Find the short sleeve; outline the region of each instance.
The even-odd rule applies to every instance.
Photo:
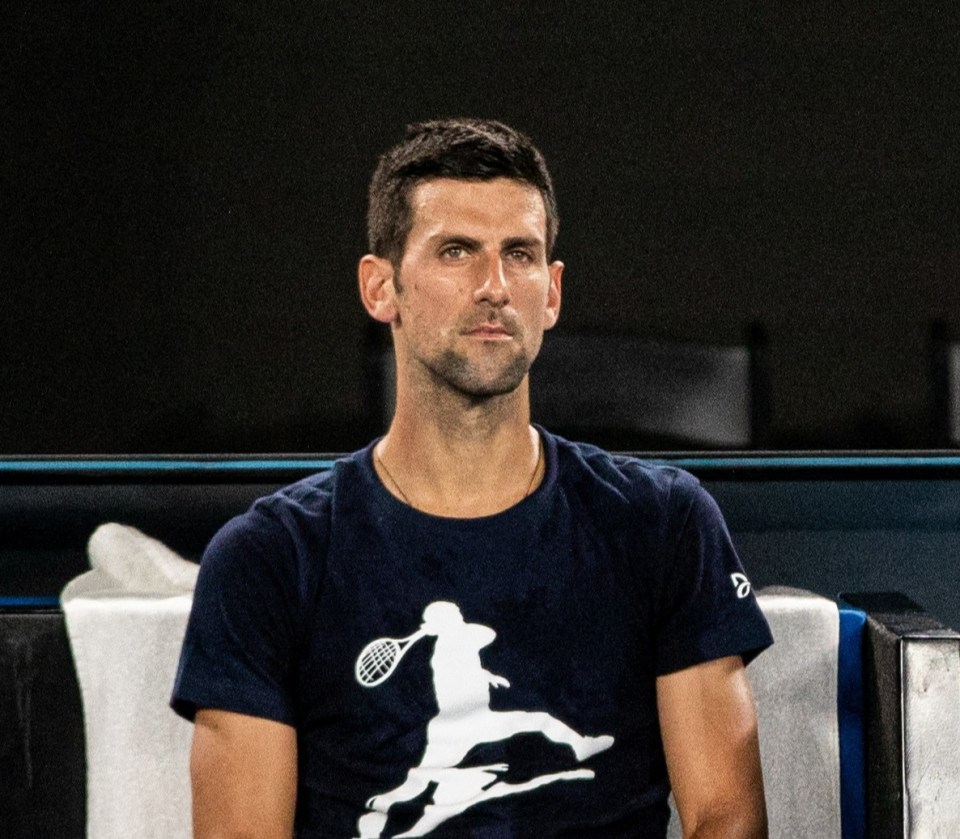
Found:
[[[657,671],[660,675],[726,656],[740,655],[747,663],[773,642],[772,635],[733,545],[725,522],[715,501],[693,476],[681,472],[671,491],[670,514],[676,547],[670,564],[664,570],[659,606]]]
[[[296,562],[289,534],[271,514],[255,506],[250,512],[231,521],[214,537],[203,556],[170,705],[179,715],[192,720],[199,708],[214,708],[266,718],[291,725],[295,724],[291,688],[301,609]]]

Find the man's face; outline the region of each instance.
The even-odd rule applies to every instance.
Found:
[[[542,198],[536,187],[512,179],[500,178],[489,181],[433,180],[419,184],[410,195],[413,222],[395,283],[397,315],[394,332],[398,364],[407,364],[411,376],[423,375],[469,396],[481,398],[513,392],[522,382],[541,345],[543,330],[553,326],[559,314],[562,262],[546,263],[546,216]]]

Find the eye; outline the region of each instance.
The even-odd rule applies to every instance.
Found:
[[[466,248],[460,244],[450,244],[442,249],[440,253],[441,257],[452,260],[459,260],[464,258],[467,254]]]
[[[507,256],[511,261],[523,264],[528,264],[533,261],[534,257],[529,251],[521,249],[516,249],[508,252]]]

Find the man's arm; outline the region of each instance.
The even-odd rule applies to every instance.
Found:
[[[738,655],[697,665],[657,679],[658,711],[669,775],[685,839],[706,839],[711,836],[726,839],[766,839],[767,826],[755,707],[743,663]]]
[[[262,839],[288,839],[292,838],[297,784],[297,746],[295,729],[273,721],[225,711],[201,709],[196,714],[190,766],[193,796],[193,827],[195,839],[240,839],[247,836]]]

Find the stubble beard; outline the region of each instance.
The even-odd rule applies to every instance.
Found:
[[[481,402],[496,397],[512,393],[521,385],[530,368],[530,362],[522,352],[516,353],[494,373],[483,369],[482,365],[451,349],[446,349],[429,368],[434,377],[461,395],[475,402]]]

